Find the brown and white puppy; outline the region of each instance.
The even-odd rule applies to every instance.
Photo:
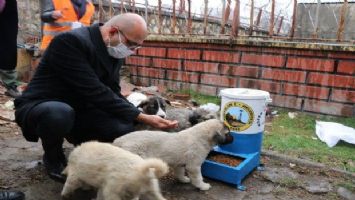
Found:
[[[169,103],[169,102],[160,97],[156,96],[153,96],[149,97],[142,93],[138,92],[132,92],[126,99],[130,102],[144,113],[146,114],[153,115],[157,115],[163,118],[167,117],[166,116],[166,104]]]
[[[142,195],[150,199],[159,200],[165,200],[160,191],[158,179],[168,173],[168,165],[160,159],[150,158],[145,160],[139,156],[111,144],[96,142],[88,142],[82,144],[74,149],[70,154],[67,166],[63,173],[67,175],[67,179],[61,193],[63,197],[67,197],[71,193],[78,188],[82,188],[93,187],[98,189],[98,199],[103,200],[128,200],[137,199]]]
[[[182,182],[186,183],[191,181],[194,186],[202,190],[207,190],[211,187],[210,184],[204,182],[201,173],[201,166],[208,154],[216,144],[227,144],[232,142],[233,138],[230,134],[226,126],[219,119],[211,119],[184,130],[176,133],[172,133],[161,131],[136,131],[116,139],[113,144],[117,146],[137,154],[145,158],[153,157],[162,159],[165,162],[169,164],[169,166],[173,168],[176,178]],[[185,176],[185,169],[186,169],[188,176]]]

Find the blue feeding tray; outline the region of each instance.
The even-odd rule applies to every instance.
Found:
[[[265,120],[265,116],[267,104],[271,102],[269,93],[264,91],[244,88],[231,88],[227,89],[221,90],[221,95],[222,99],[221,104],[221,119],[230,130],[233,137],[233,141],[231,144],[220,146],[216,146],[210,153],[202,166],[202,174],[207,177],[236,185],[238,189],[243,190],[247,189],[242,184],[242,180],[251,172],[260,166],[260,157]],[[229,162],[224,162],[223,160],[227,160]]]
[[[216,146],[210,153],[207,158],[204,162],[202,166],[202,174],[207,177],[229,183],[235,185],[238,189],[243,190],[247,189],[242,184],[242,180],[251,172],[256,168],[260,167],[260,151],[257,150],[262,146],[258,144],[262,139],[262,133],[250,135],[246,135],[231,133],[234,138],[233,144],[221,146]],[[218,156],[224,159],[228,159],[231,161],[228,163],[223,162],[213,158]],[[232,167],[231,163],[236,163],[238,164]],[[246,144],[248,141],[253,143],[249,144]],[[238,145],[238,143],[245,143],[242,145]]]

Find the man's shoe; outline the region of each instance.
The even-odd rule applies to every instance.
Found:
[[[0,191],[0,200],[24,200],[25,198],[25,194],[23,192],[15,191]]]
[[[43,158],[43,162],[46,169],[47,173],[52,180],[53,178],[53,180],[61,183],[65,183],[66,179],[66,176],[62,174],[63,169],[64,170],[66,163],[62,163],[62,161],[57,162],[49,161],[49,158],[48,160],[44,154]]]
[[[9,96],[13,98],[17,98],[17,97],[21,96],[21,92],[18,91],[16,86],[10,86],[6,87],[7,91],[5,93],[5,95]]]

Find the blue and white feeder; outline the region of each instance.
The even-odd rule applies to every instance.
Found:
[[[241,183],[244,178],[252,171],[260,165],[260,157],[265,120],[265,116],[268,103],[272,101],[268,92],[260,90],[241,88],[231,88],[221,90],[220,95],[222,99],[221,104],[221,118],[229,128],[233,137],[233,143],[226,145],[216,146],[210,154],[223,154],[243,161],[237,166],[233,166],[206,159],[202,166],[202,174],[207,177],[225,182],[236,185],[238,189],[245,190],[245,187]]]

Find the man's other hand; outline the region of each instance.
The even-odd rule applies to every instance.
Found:
[[[155,128],[162,129],[167,129],[176,128],[178,124],[178,122],[176,121],[167,120],[160,117],[156,115],[149,115],[141,113],[140,113],[137,118],[137,120],[141,122],[149,125]]]

